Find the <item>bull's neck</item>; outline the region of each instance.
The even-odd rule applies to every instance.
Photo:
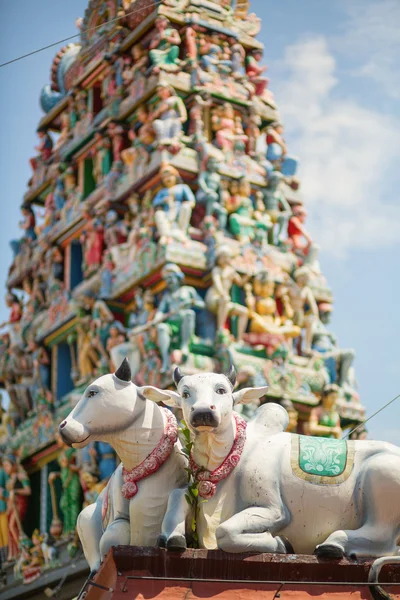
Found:
[[[192,440],[193,442],[192,455],[197,465],[211,471],[220,466],[230,451],[234,442],[236,434],[236,423],[233,416],[227,426],[223,429],[218,428],[218,431],[211,433],[207,431],[192,431]]]
[[[164,433],[164,427],[165,419],[163,413],[158,405],[148,400],[143,401],[143,409],[133,425],[123,431],[112,435],[108,441],[114,448],[123,465],[127,470],[131,470],[138,465],[152,452],[159,442]]]

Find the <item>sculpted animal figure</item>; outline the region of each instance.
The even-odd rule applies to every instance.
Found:
[[[232,367],[229,375],[203,374],[185,376],[177,369],[174,375],[177,392],[146,387],[141,391],[147,399],[181,407],[193,441],[191,468],[198,482],[199,498],[207,501],[199,503],[198,530],[200,546],[204,548],[218,548],[230,552],[260,552],[287,553],[293,547],[295,552],[330,557],[377,557],[399,553],[400,519],[400,448],[388,443],[371,441],[346,441],[294,435],[284,432],[288,423],[288,413],[279,405],[270,403],[261,406],[247,426],[233,410],[235,404],[249,402],[266,394],[267,388],[249,388],[234,392],[235,373]],[[162,536],[168,548],[185,548],[185,522],[189,516],[189,507],[182,490],[175,490],[171,496],[162,529]]]
[[[82,448],[92,441],[104,441],[110,443],[122,461],[95,503],[88,506],[79,515],[77,527],[87,561],[93,574],[98,570],[102,558],[113,545],[128,545],[151,546],[156,545],[170,493],[176,488],[185,484],[187,477],[184,469],[187,465],[177,438],[177,422],[171,412],[146,400],[132,382],[129,364],[125,359],[115,374],[101,376],[87,387],[81,398],[69,415],[58,427],[63,440],[73,448]]]

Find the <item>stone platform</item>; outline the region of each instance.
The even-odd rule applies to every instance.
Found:
[[[373,561],[325,560],[313,556],[264,554],[230,554],[219,551],[196,550],[190,549],[180,555],[155,548],[119,546],[111,549],[94,581],[98,585],[89,587],[85,600],[124,600],[128,599],[187,600],[214,598],[221,600],[257,600],[329,598],[337,600],[373,600],[368,584],[368,575]],[[400,565],[383,567],[380,577],[381,583],[390,582],[389,586],[383,586],[390,598],[400,599]]]

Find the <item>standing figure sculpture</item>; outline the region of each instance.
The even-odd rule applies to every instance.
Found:
[[[162,297],[155,316],[155,322],[158,323],[157,327],[158,343],[162,360],[161,372],[167,372],[170,367],[170,353],[171,345],[175,337],[178,337],[178,344],[184,360],[189,356],[189,344],[195,332],[196,316],[193,308],[202,309],[204,306],[204,302],[193,287],[182,285],[184,275],[179,267],[173,263],[169,263],[164,268],[162,272],[162,278],[166,282],[167,288]]]
[[[22,466],[18,464],[17,459],[15,455],[10,454],[3,457],[3,468],[8,477],[6,485],[7,492],[8,516],[8,560],[11,561],[18,555],[20,544],[20,538],[23,533],[22,524],[28,508],[28,498],[31,494],[31,489],[28,476]]]
[[[269,216],[273,224],[276,224],[276,229],[272,228],[269,233],[269,243],[276,245],[280,245],[284,243],[284,235],[290,217],[292,213],[291,208],[281,188],[281,184],[283,179],[282,175],[278,172],[273,172],[268,179],[268,186],[265,190],[264,195],[264,199],[265,211]]]
[[[157,229],[160,236],[160,243],[165,244],[169,236],[182,241],[186,239],[188,231],[192,210],[195,205],[195,197],[192,191],[188,185],[182,183],[178,171],[172,166],[167,165],[160,168],[160,173],[163,186],[153,199],[154,216]]]
[[[212,285],[208,290],[205,298],[205,302],[208,310],[217,316],[217,330],[224,330],[229,316],[238,316],[237,333],[237,341],[241,341],[246,330],[248,319],[248,310],[246,307],[231,301],[231,289],[234,284],[240,287],[245,285],[247,278],[240,276],[232,265],[232,252],[230,248],[224,245],[217,250],[216,257],[216,265],[212,271]]]
[[[61,467],[60,471],[54,471],[49,474],[49,483],[52,483],[58,476],[61,480],[62,486],[62,492],[60,502],[60,506],[63,516],[63,535],[67,537],[74,535],[78,518],[81,508],[81,486],[79,476],[79,468],[76,464],[75,458],[76,450],[69,448],[61,441],[59,441],[63,448],[59,456],[58,461]]]
[[[289,289],[289,295],[294,312],[293,323],[305,330],[303,353],[308,354],[312,353],[311,345],[314,325],[318,319],[318,307],[313,292],[309,286],[310,278],[310,270],[306,267],[301,267],[295,271],[294,276],[295,283]],[[301,349],[299,346],[299,354]]]
[[[206,170],[200,172],[198,179],[199,190],[196,195],[197,203],[205,205],[205,216],[208,217],[215,216],[218,220],[220,230],[225,230],[227,222],[227,209],[222,205],[223,197],[223,191],[221,183],[221,177],[218,171],[218,162],[215,157],[209,156],[206,163]]]

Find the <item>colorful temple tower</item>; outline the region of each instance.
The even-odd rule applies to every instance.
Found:
[[[306,228],[307,211],[298,176],[298,160],[286,146],[278,109],[265,72],[262,45],[256,38],[261,26],[259,18],[249,12],[249,0],[91,0],[79,27],[81,42],[61,48],[51,65],[51,83],[43,88],[40,101],[45,113],[37,127],[39,142],[31,162],[32,176],[22,203],[21,239],[11,241],[14,257],[7,280],[8,330],[2,337],[0,378],[11,402],[2,410],[1,443],[4,451],[0,485],[8,490],[0,501],[3,560],[14,566],[15,581],[8,566],[8,585],[21,595],[21,585],[49,586],[63,570],[72,579],[86,570],[75,534],[75,522],[83,502],[92,503],[115,468],[117,459],[108,444],[96,443],[84,451],[66,450],[56,430],[90,380],[116,369],[127,355],[135,383],[171,387],[173,368],[178,364],[185,373],[214,370],[223,371],[234,363],[241,387],[270,384],[264,402],[281,402],[290,413],[290,431],[337,438],[363,421],[365,412],[357,393],[353,366],[354,350],[340,348],[328,325],[334,298],[318,263],[318,247]],[[7,528],[4,515],[14,488],[13,523]],[[256,407],[247,405],[242,414],[246,419]]]

